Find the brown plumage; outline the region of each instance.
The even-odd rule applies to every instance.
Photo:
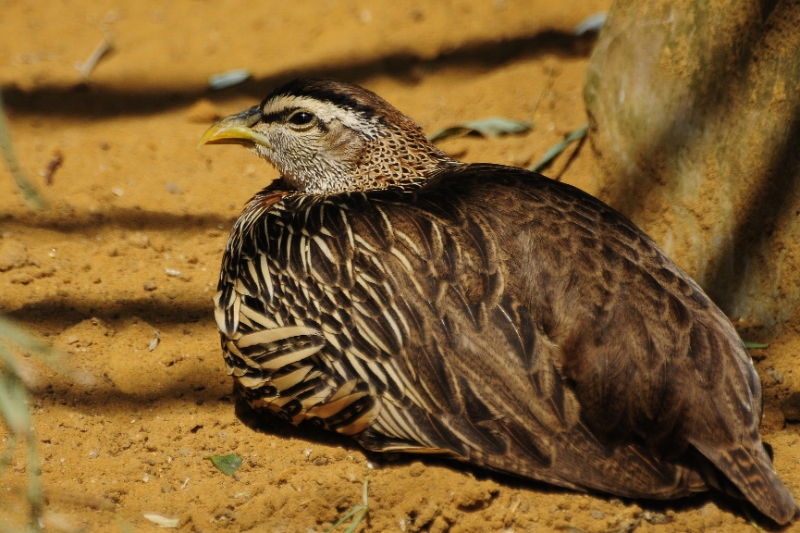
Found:
[[[651,239],[616,211],[580,190],[521,169],[454,161],[428,142],[417,125],[371,91],[335,80],[296,80],[274,91],[262,104],[214,124],[200,142],[240,142],[277,167],[283,176],[251,199],[234,228],[223,261],[215,306],[226,364],[240,394],[255,408],[268,408],[295,424],[308,420],[354,438],[369,450],[444,454],[490,468],[578,490],[596,490],[627,497],[673,499],[717,487],[744,498],[776,522],[788,523],[798,507],[776,474],[758,434],[762,406],[760,386],[749,355],[728,320],[689,277],[674,265]]]

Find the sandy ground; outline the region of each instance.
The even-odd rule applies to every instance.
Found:
[[[739,505],[714,495],[664,505],[573,493],[495,475],[459,464],[405,456],[368,455],[345,438],[274,424],[255,432],[236,418],[229,377],[224,374],[210,301],[227,235],[244,202],[276,175],[274,171],[237,146],[194,149],[201,134],[215,118],[253,105],[278,83],[301,74],[332,75],[368,86],[417,120],[429,133],[456,122],[497,115],[536,123],[530,134],[495,139],[461,138],[442,142],[443,149],[460,159],[527,166],[586,120],[582,97],[583,75],[593,41],[570,35],[581,19],[609,7],[610,0],[398,2],[324,1],[311,3],[180,0],[169,4],[146,0],[124,7],[110,0],[62,2],[0,1],[0,77],[19,160],[50,204],[36,215],[25,207],[4,167],[0,174],[0,310],[63,351],[66,363],[83,377],[75,380],[34,364],[34,421],[47,497],[46,530],[156,531],[143,512],[178,518],[181,531],[322,531],[360,500],[363,483],[369,477],[370,515],[358,531],[535,531],[606,532],[753,531]],[[743,330],[748,340],[769,341],[769,349],[754,351],[765,392],[764,438],[774,446],[777,470],[796,497],[800,495],[800,431],[785,421],[780,404],[800,386],[793,368],[800,335],[791,323],[779,331]],[[596,194],[599,189],[592,150],[585,146],[571,158],[563,155],[547,173]],[[0,514],[13,519],[22,509],[20,493],[27,479],[25,457],[18,453],[0,479]],[[239,86],[217,92],[207,90],[207,76],[233,68],[248,68],[255,78]],[[114,48],[83,83],[76,68],[105,37],[113,38]],[[219,473],[205,456],[229,453],[240,454],[245,463],[233,478]],[[47,186],[43,175],[54,158],[64,159]]]

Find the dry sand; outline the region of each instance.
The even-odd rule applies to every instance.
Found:
[[[574,493],[492,474],[460,464],[408,456],[367,455],[349,440],[275,423],[264,432],[250,430],[235,416],[229,377],[224,373],[211,303],[227,234],[245,201],[275,176],[275,171],[239,147],[195,147],[201,134],[214,119],[255,104],[277,84],[297,75],[331,75],[366,85],[418,121],[429,133],[457,122],[495,115],[536,122],[530,134],[495,139],[465,138],[443,141],[442,148],[459,159],[527,166],[586,120],[581,90],[592,40],[571,36],[572,29],[587,16],[609,8],[610,0],[561,1],[343,2],[247,2],[234,0],[118,3],[86,0],[70,2],[5,1],[0,12],[0,76],[18,158],[50,204],[37,215],[27,210],[4,167],[0,171],[0,310],[63,351],[68,365],[83,373],[79,381],[33,364],[36,380],[32,406],[47,500],[46,531],[156,531],[143,512],[179,518],[181,531],[321,531],[359,501],[363,482],[369,474],[370,518],[358,531],[534,531],[605,532],[752,531],[738,504],[714,495],[665,504]],[[779,331],[747,330],[748,340],[767,340],[770,348],[756,351],[765,397],[764,438],[774,446],[777,471],[797,497],[800,480],[798,425],[786,425],[780,403],[800,387],[793,371],[800,335],[791,323]],[[599,189],[593,152],[585,146],[571,157],[574,146],[546,172],[595,194]],[[18,453],[0,479],[0,514],[17,519],[27,475],[24,456]],[[219,93],[207,90],[207,76],[233,68],[248,68],[255,78]],[[107,34],[115,46],[83,83],[74,62],[85,60]],[[239,454],[245,462],[234,478],[219,473],[205,455]],[[42,175],[56,156],[64,159],[47,186]]]

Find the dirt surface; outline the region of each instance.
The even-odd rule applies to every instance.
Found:
[[[274,424],[255,432],[236,418],[210,303],[227,234],[245,201],[275,176],[275,171],[238,146],[194,149],[201,134],[214,119],[254,104],[278,83],[301,74],[332,75],[368,86],[417,120],[429,132],[462,121],[495,115],[536,122],[529,134],[493,139],[467,137],[444,141],[441,146],[458,159],[528,166],[587,119],[582,99],[584,72],[593,41],[572,36],[573,28],[587,16],[609,8],[610,0],[559,1],[335,2],[306,3],[180,0],[168,4],[144,0],[123,8],[115,1],[73,2],[9,1],[0,2],[0,78],[19,161],[50,204],[37,215],[27,210],[4,167],[0,174],[0,310],[63,351],[66,363],[79,374],[67,377],[32,362],[34,422],[48,502],[44,523],[48,531],[157,531],[144,512],[178,519],[181,531],[322,531],[360,500],[364,481],[369,478],[369,520],[358,531],[543,531],[602,532],[753,531],[740,504],[715,495],[664,504],[573,493],[483,472],[460,464],[407,456],[368,455],[345,438]],[[800,336],[791,321],[779,334],[758,328],[741,332],[749,340],[770,342],[769,349],[754,350],[766,397],[763,437],[773,445],[777,470],[796,497],[800,496],[800,431],[782,415],[781,403],[800,387],[793,369]],[[591,149],[565,154],[546,172],[595,194],[600,188]],[[0,515],[20,519],[28,466],[19,452],[0,479]],[[218,93],[207,90],[207,76],[233,68],[249,68],[254,79]],[[115,46],[83,82],[74,63],[85,60],[106,35]],[[233,478],[220,473],[205,456],[236,452],[245,462]],[[48,166],[57,158],[64,160],[45,185]]]

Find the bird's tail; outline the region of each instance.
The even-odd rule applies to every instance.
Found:
[[[752,451],[742,446],[723,448],[692,442],[696,449],[716,466],[733,484],[741,493],[744,498],[756,507],[759,511],[779,524],[786,524],[794,518],[799,509],[797,504],[790,492],[778,477],[768,456],[761,442],[757,441]]]

